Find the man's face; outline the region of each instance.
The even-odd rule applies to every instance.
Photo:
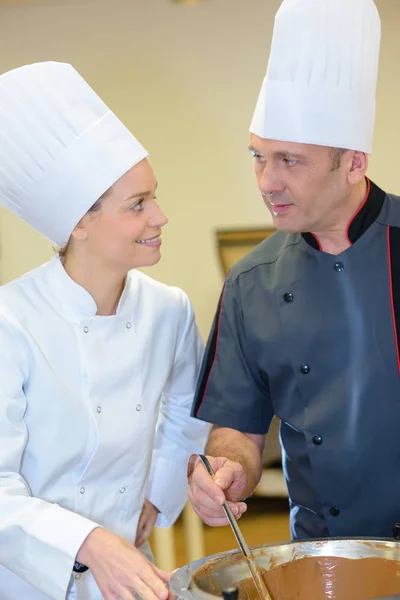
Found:
[[[278,230],[292,233],[297,232],[323,232],[335,227],[336,222],[340,221],[340,213],[345,205],[349,190],[347,179],[346,165],[333,170],[333,152],[331,148],[322,146],[275,141],[261,138],[252,134],[250,140],[250,149],[255,158],[255,171],[259,188],[265,203],[272,215],[274,224]]]

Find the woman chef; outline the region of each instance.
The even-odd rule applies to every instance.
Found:
[[[0,289],[0,600],[132,599],[136,593],[145,600],[168,599],[167,574],[157,569],[135,546],[143,542],[156,518],[159,526],[171,526],[184,505],[187,491],[185,463],[189,455],[202,449],[209,427],[188,417],[202,348],[189,300],[181,290],[163,285],[132,268],[153,265],[160,259],[161,231],[167,220],[155,201],[156,181],[145,150],[69,64],[41,63],[20,68],[0,76],[0,202],[64,250],[50,261]]]

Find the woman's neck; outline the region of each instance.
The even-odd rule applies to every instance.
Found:
[[[100,267],[96,261],[92,260],[83,260],[75,255],[71,248],[67,253],[63,260],[63,266],[67,273],[73,280],[84,288],[93,298],[97,306],[97,315],[108,316],[116,314],[120,298],[124,288],[126,275],[117,274],[110,269]]]

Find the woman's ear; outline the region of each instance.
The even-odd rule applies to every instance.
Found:
[[[80,220],[73,230],[71,234],[76,240],[85,240],[88,236],[88,227],[91,221],[91,215],[88,211]]]

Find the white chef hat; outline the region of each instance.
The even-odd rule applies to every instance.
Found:
[[[373,0],[284,0],[276,15],[268,67],[250,128],[251,132],[262,138],[292,142],[312,144],[355,150],[371,153],[375,116],[375,101],[381,28],[379,15]]]
[[[110,110],[71,65],[53,62],[47,62],[25,66],[6,73],[0,76],[0,203],[9,209],[52,241],[61,246],[67,242],[72,231],[81,218],[103,193],[132,167],[149,155],[132,134]]]

